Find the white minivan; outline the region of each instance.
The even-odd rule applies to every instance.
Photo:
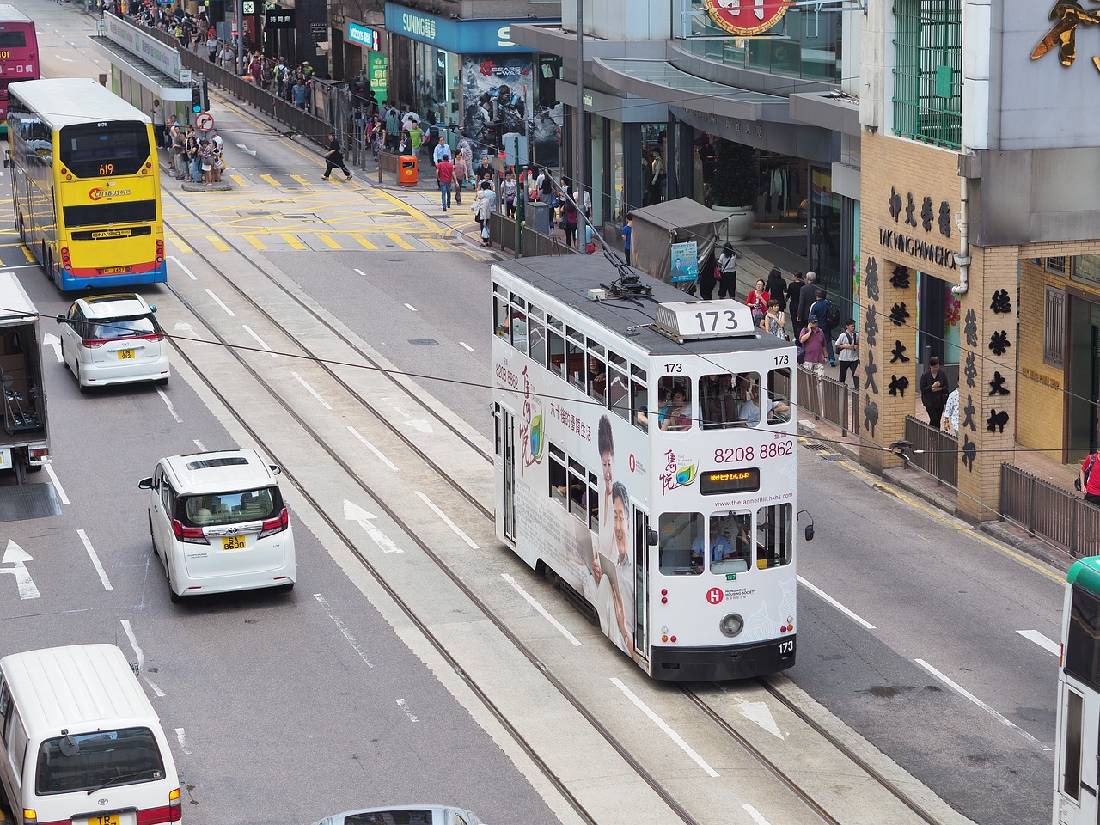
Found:
[[[278,466],[267,464],[255,450],[225,450],[167,457],[158,462],[152,476],[141,480],[138,487],[150,491],[148,501],[149,526],[154,551],[164,566],[172,601],[193,596],[265,588],[292,589],[296,578],[295,544],[288,513],[277,482]]]
[[[0,784],[17,825],[158,825],[181,821],[180,787],[172,755],[157,715],[120,648],[111,644],[65,646],[19,653],[0,658]]]
[[[73,302],[68,311],[65,323],[60,324],[62,360],[72,372],[82,392],[97,387],[136,382],[167,383],[169,376],[168,348],[156,317],[156,307],[137,294],[126,293],[82,297]]]

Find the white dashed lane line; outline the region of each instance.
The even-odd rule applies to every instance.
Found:
[[[85,530],[77,528],[76,532],[81,541],[92,564],[97,573],[103,587],[107,591],[113,591],[113,587],[101,562]]]
[[[872,624],[824,592],[801,576],[797,576],[798,582],[826,602],[848,617],[868,630],[875,630],[876,626]]]
[[[529,593],[508,573],[501,573],[501,578],[506,582],[540,615],[557,630],[574,646],[579,646],[583,644],[533,596]]]
[[[625,695],[627,699],[664,733],[694,762],[711,778],[717,778],[721,775],[716,771],[667,723],[640,698],[635,694],[619,679],[611,676],[610,681]]]
[[[1060,656],[1060,645],[1036,630],[1018,630],[1017,633],[1024,638],[1032,642],[1047,652],[1055,656]]]
[[[224,302],[219,296],[210,289],[206,287],[205,291],[214,302],[225,312],[231,317],[235,317],[234,311],[227,305]]]
[[[69,505],[70,501],[51,464],[46,462],[45,467],[46,472],[50,479],[51,483],[63,505]]]
[[[346,425],[349,432],[361,443],[380,461],[391,470],[397,471],[397,466],[380,450],[363,436],[357,429],[350,425]]]

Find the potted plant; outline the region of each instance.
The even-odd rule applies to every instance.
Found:
[[[751,147],[720,138],[717,148],[717,159],[710,192],[713,209],[727,214],[727,241],[743,240],[749,233],[755,220],[754,206],[759,189],[759,166],[755,150]]]

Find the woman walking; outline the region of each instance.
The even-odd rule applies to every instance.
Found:
[[[718,298],[735,298],[736,287],[737,255],[731,243],[727,242],[724,246],[722,254],[718,260],[719,276],[719,283]]]

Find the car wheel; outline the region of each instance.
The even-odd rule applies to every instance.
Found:
[[[82,382],[80,366],[78,361],[74,361],[74,376],[76,381],[77,381],[80,392],[86,394],[91,389]]]
[[[169,592],[172,603],[177,604],[181,602],[183,597],[181,595],[177,594],[172,583],[170,570],[166,561],[166,578],[168,585]]]

